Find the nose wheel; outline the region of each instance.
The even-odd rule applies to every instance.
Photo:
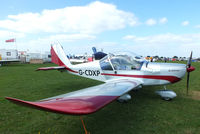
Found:
[[[170,101],[171,100],[177,96],[175,92],[171,90],[169,90],[165,87],[167,86],[164,86],[164,89],[156,91],[155,93],[161,96],[162,99],[166,101]]]
[[[168,101],[172,100],[172,98],[166,97],[161,98],[166,101]]]

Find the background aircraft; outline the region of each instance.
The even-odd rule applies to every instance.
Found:
[[[103,52],[99,51],[100,52],[97,52],[96,47],[92,47],[93,52],[93,56],[95,60],[99,60],[106,56],[107,54]]]

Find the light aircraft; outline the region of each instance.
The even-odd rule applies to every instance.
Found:
[[[69,59],[71,63],[84,63],[88,61],[85,59]]]
[[[107,54],[103,52],[99,51],[100,52],[97,52],[96,47],[92,47],[93,52],[93,56],[95,60],[99,60],[106,56]]]
[[[103,52],[99,51],[100,52],[97,52],[96,47],[92,47],[92,51],[93,51],[92,57],[87,58],[87,56],[82,56],[86,59],[69,59],[71,63],[80,63],[91,62],[95,60],[99,60],[106,56],[107,54]]]
[[[34,102],[20,100],[15,98],[5,97],[10,101],[19,104],[39,109],[63,114],[80,115],[84,115],[93,113],[99,110],[108,104],[115,100],[123,101],[127,101],[131,99],[131,96],[127,93],[133,90],[139,88],[143,86],[152,85],[165,85],[174,83],[180,81],[183,77],[187,71],[188,73],[188,79],[187,84],[188,86],[190,72],[196,70],[191,65],[192,52],[187,64],[167,63],[141,62],[136,61],[131,56],[124,53],[114,54],[109,54],[100,60],[96,60],[92,62],[85,63],[74,65],[72,65],[63,50],[62,46],[60,44],[56,44],[51,47],[52,61],[60,66],[52,67],[39,68],[38,70],[58,70],[62,72],[68,72],[72,74],[84,77],[101,81],[106,83],[92,87],[87,88],[72,92],[49,98]],[[166,89],[156,92],[167,101],[176,97],[176,93],[170,90],[164,90]]]

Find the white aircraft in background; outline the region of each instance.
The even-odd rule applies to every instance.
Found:
[[[106,56],[107,54],[103,52],[99,51],[97,53],[96,47],[92,47],[93,52],[92,56],[86,56],[88,55],[80,56],[83,58],[71,58],[69,59],[72,64],[74,63],[77,64],[75,63],[80,63],[91,62],[95,60],[99,60]],[[79,57],[78,55],[77,57]]]
[[[180,81],[183,77],[187,70],[188,74],[187,86],[189,81],[189,72],[196,70],[191,65],[192,52],[186,66],[185,64],[169,63],[139,62],[129,55],[125,54],[109,54],[100,60],[98,60],[91,62],[74,65],[72,65],[63,50],[61,45],[57,44],[52,46],[51,51],[52,57],[52,61],[60,66],[52,67],[39,68],[38,70],[58,70],[64,72],[68,72],[72,74],[84,77],[101,81],[106,83],[96,86],[83,89],[69,93],[49,98],[34,102],[26,101],[21,100],[9,97],[6,97],[9,101],[39,109],[57,113],[77,115],[82,115],[94,113],[113,101],[118,99],[120,101],[127,101],[131,99],[131,96],[127,93],[133,90],[139,88],[143,86],[154,85],[165,85],[174,83]],[[170,90],[161,90],[157,93],[166,100],[170,100],[176,97],[176,93]]]
[[[87,62],[87,59],[81,59],[83,58],[79,59],[75,59],[71,58],[73,59],[69,59],[71,63],[83,63]]]

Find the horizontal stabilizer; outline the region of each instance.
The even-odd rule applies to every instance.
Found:
[[[40,71],[41,70],[45,71],[50,70],[59,70],[66,69],[66,67],[62,66],[58,66],[54,67],[45,67],[39,68],[35,71]]]

